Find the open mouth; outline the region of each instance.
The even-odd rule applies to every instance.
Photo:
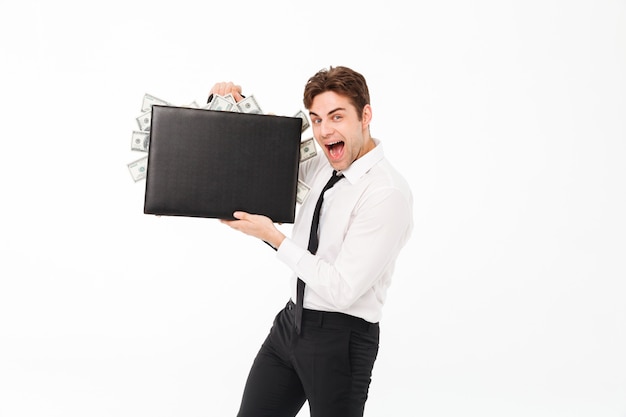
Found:
[[[330,143],[325,145],[328,150],[329,154],[331,158],[336,159],[340,158],[343,154],[344,149],[344,145],[345,145],[343,141],[338,141],[336,142]]]

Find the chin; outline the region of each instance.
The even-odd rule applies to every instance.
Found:
[[[348,168],[349,167],[345,165],[347,164],[341,163],[332,163],[332,162],[330,163],[333,168],[334,169],[338,171],[342,171]]]

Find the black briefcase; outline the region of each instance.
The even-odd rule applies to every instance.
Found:
[[[294,223],[302,122],[300,118],[154,105],[152,111],[144,209],[145,214],[233,219],[232,212],[239,210],[267,216],[275,222]]]

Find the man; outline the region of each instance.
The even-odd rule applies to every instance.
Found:
[[[244,392],[238,417],[294,417],[308,399],[311,417],[344,417],[363,416],[374,363],[378,352],[379,322],[397,256],[412,232],[412,195],[407,183],[385,158],[380,141],[369,136],[372,114],[367,83],[362,75],[346,67],[332,67],[320,71],[307,81],[304,91],[304,105],[309,112],[314,136],[323,153],[300,164],[299,178],[312,188],[299,210],[289,239],[267,217],[238,211],[234,213],[235,220],[222,220],[230,227],[267,242],[277,250],[277,257],[293,270],[291,300],[278,315],[252,366]],[[240,86],[229,82],[215,84],[210,93],[224,95],[230,93],[238,100],[242,99]],[[337,176],[335,184],[323,192],[327,182],[333,176]],[[316,214],[316,206],[321,207],[321,214]]]

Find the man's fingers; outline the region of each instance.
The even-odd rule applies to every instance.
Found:
[[[242,98],[241,93],[242,89],[241,86],[237,85],[232,82],[221,82],[215,84],[209,93],[224,96],[231,93],[236,100]]]
[[[241,90],[240,86],[239,88],[239,91],[235,91],[233,94],[233,98],[234,97],[236,102],[241,102],[239,101],[243,100],[243,96],[240,94]]]

